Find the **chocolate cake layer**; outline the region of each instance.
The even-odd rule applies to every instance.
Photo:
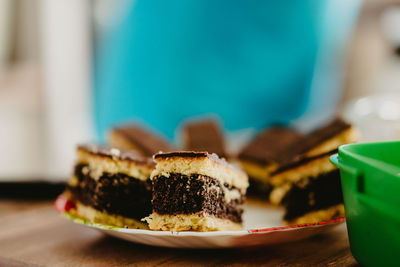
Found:
[[[186,124],[183,129],[184,149],[194,151],[206,151],[210,153],[215,153],[218,155],[226,158],[227,154],[226,150],[225,143],[222,132],[216,122],[211,120],[207,120],[205,121],[195,122]]]
[[[286,207],[286,213],[284,216],[284,220],[288,221],[301,216],[309,212],[325,209],[335,205],[343,203],[342,193],[339,170],[338,169],[325,174],[322,174],[316,178],[311,178],[292,185],[292,187],[283,200],[283,202]]]
[[[246,193],[249,196],[255,196],[264,198],[268,199],[268,197],[272,189],[272,185],[270,183],[261,181],[257,179],[255,179],[250,176],[249,179],[249,186]]]
[[[289,128],[277,126],[266,129],[257,136],[241,151],[239,155],[239,159],[252,161],[261,164],[268,164],[272,162],[280,163],[282,161],[293,156],[290,150],[286,150],[287,147],[292,145],[297,142],[301,139],[301,135]]]
[[[162,138],[153,134],[141,127],[134,125],[127,126],[119,127],[113,129],[110,134],[110,143],[114,143],[114,139],[118,138],[118,136],[113,136],[114,134],[122,137],[126,139],[132,146],[126,145],[129,147],[120,147],[126,149],[133,149],[133,147],[141,153],[142,155],[150,157],[154,154],[160,151],[168,152],[174,150],[171,145],[170,145]],[[126,142],[123,143],[126,144]]]
[[[79,164],[75,168],[75,175],[78,180],[77,186],[68,186],[68,190],[71,192],[72,196],[83,204],[94,208],[100,211],[105,211],[109,213],[139,220],[150,214],[152,210],[151,203],[151,199],[152,195],[151,190],[151,184],[150,180],[146,181],[142,181],[120,173],[115,174],[103,173],[98,180],[95,180],[90,177],[90,174],[87,170],[87,165]]]
[[[161,176],[157,176],[152,178],[153,192],[152,202],[153,208],[153,212],[163,215],[190,214],[201,212],[223,219],[228,219],[234,222],[241,222],[242,218],[244,197],[241,193],[238,198],[228,199],[232,196],[226,195],[234,190],[238,193],[240,191],[227,184],[223,185],[216,179],[203,175],[193,174],[189,176],[170,172],[169,177]],[[225,201],[229,199],[229,202]]]

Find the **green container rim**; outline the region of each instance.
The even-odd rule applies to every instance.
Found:
[[[352,151],[356,148],[362,146],[376,146],[384,144],[387,145],[395,145],[400,146],[400,141],[389,141],[385,142],[376,142],[360,143],[348,144],[340,146],[338,150],[338,154],[332,155],[331,160],[336,166],[347,169],[354,169],[352,172],[361,170],[355,170],[355,167],[350,167],[343,162],[349,160],[351,161],[356,160],[358,164],[364,165],[368,165],[380,171],[400,178],[400,167],[385,162],[381,160],[366,156],[360,155],[359,153]]]
[[[400,182],[400,167],[368,156],[364,156],[351,150],[357,150],[357,147],[364,146],[370,146],[372,150],[376,146],[382,146],[380,145],[389,146],[394,145],[400,148],[400,141],[391,141],[387,142],[379,142],[361,143],[349,144],[339,147],[339,153],[331,156],[330,159],[333,164],[351,175],[356,180],[355,184],[356,186],[353,190],[361,202],[369,202],[369,204],[386,214],[386,216],[393,218],[400,223],[400,216],[393,216],[392,212],[388,212],[389,207],[393,210],[397,210],[397,206],[392,203],[375,198],[371,199],[364,191],[363,186],[359,187],[360,184],[364,184],[365,182],[360,183],[359,179],[363,177],[366,171],[373,169],[379,172],[384,173],[395,179],[399,178],[399,184]]]

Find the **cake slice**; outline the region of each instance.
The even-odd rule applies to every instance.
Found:
[[[270,173],[276,170],[280,164],[281,164],[294,156],[291,150],[286,150],[287,148],[300,140],[301,135],[288,127],[274,126],[263,131],[258,135],[246,146],[242,150],[238,155],[239,161],[243,169],[249,176],[250,182],[249,193],[259,195],[263,195],[267,197],[271,187],[269,180]]]
[[[336,119],[323,127],[305,136],[296,146],[291,148],[299,154],[291,160],[281,166],[270,175],[270,182],[273,187],[270,197],[270,202],[277,205],[282,204],[286,207],[285,221],[290,224],[312,223],[332,219],[332,218],[344,216],[343,202],[340,184],[340,177],[338,169],[329,161],[329,157],[335,153],[339,145],[355,142],[357,138],[356,130],[349,124],[340,119]]]
[[[290,189],[292,184],[311,177],[314,178],[331,171],[336,170],[336,167],[330,163],[329,156],[335,153],[340,145],[355,142],[357,139],[357,133],[354,127],[338,117],[326,125],[304,136],[298,141],[292,145],[286,148],[287,152],[292,155],[291,158],[287,158],[276,170],[271,173],[269,180],[273,188],[269,198],[272,204],[280,204],[285,195]]]
[[[221,157],[227,158],[227,154],[226,149],[224,138],[222,132],[220,128],[216,122],[212,120],[205,120],[203,121],[193,122],[185,124],[183,128],[183,133],[184,149],[188,151],[206,151],[210,153],[215,153]]]
[[[121,227],[148,229],[146,224],[140,220],[151,213],[151,186],[150,175],[154,168],[155,164],[150,158],[145,158],[133,152],[124,152],[114,148],[109,148],[91,145],[86,146],[78,146],[76,163],[72,177],[68,180],[66,194],[69,200],[74,204],[74,208],[68,211],[72,214],[89,221],[102,224]]]
[[[146,220],[151,230],[186,231],[204,231],[237,230],[242,229],[242,221],[243,205],[248,184],[248,179],[246,174],[228,163],[216,155],[205,152],[181,152],[160,153],[155,155],[156,168],[151,175],[153,190],[152,200],[153,212]]]
[[[162,151],[166,152],[174,150],[163,138],[148,131],[143,128],[136,125],[127,125],[111,129],[109,136],[109,142],[110,147],[118,148],[125,150],[134,150],[143,156],[151,157],[156,153]]]

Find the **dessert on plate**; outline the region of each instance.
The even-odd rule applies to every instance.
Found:
[[[259,134],[239,153],[238,158],[245,172],[211,152],[227,155],[222,133],[214,121],[203,121],[186,124],[183,129],[184,147],[194,151],[174,151],[165,141],[137,126],[127,126],[111,130],[109,143],[116,148],[91,145],[77,146],[77,159],[73,175],[69,180],[65,194],[73,206],[68,210],[71,214],[89,221],[119,227],[138,228],[162,231],[207,231],[238,230],[242,229],[243,206],[250,179],[253,192],[266,196],[272,204],[285,206],[284,222],[290,225],[324,221],[344,216],[344,211],[339,170],[329,162],[329,157],[337,151],[338,146],[357,141],[356,129],[341,119],[335,119],[326,125],[306,135],[302,135],[289,128],[276,126],[268,128]]]
[[[336,119],[323,127],[318,129],[303,137],[301,141],[289,148],[297,154],[293,159],[278,167],[278,169],[271,173],[269,180],[273,188],[270,194],[270,201],[274,204],[283,204],[286,208],[286,213],[284,219],[287,224],[297,224],[317,222],[344,216],[344,212],[339,170],[334,165],[330,163],[329,158],[332,154],[337,153],[337,149],[339,145],[355,142],[357,138],[356,130],[351,125],[340,119]]]
[[[152,214],[145,219],[148,223],[150,229],[155,230],[184,231],[204,231],[237,230],[242,229],[242,216],[246,190],[248,186],[248,178],[245,173],[221,159],[215,154],[210,154],[206,152],[194,152],[179,151],[167,153],[160,153],[155,155],[156,167],[151,176],[153,190],[152,201]]]
[[[146,224],[140,220],[151,213],[151,188],[150,175],[153,170],[155,165],[151,158],[145,158],[133,152],[128,152],[113,148],[109,148],[92,145],[86,145],[77,147],[77,158],[73,174],[67,183],[66,196],[72,202],[74,207],[69,210],[71,214],[89,221],[114,226],[123,227],[148,229]]]

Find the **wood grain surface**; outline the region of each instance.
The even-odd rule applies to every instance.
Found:
[[[319,235],[303,241],[275,246],[246,249],[200,250],[189,250],[158,248],[131,243],[106,236],[95,230],[76,225],[57,214],[53,207],[52,201],[34,200],[26,201],[6,199],[0,199],[0,266],[141,266],[197,266],[212,265],[241,266],[246,265],[279,266],[358,266],[350,251],[345,224],[339,226],[328,233]]]

